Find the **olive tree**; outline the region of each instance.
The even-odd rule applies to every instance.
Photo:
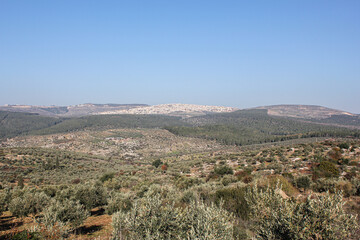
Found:
[[[343,207],[345,203],[342,199],[341,191],[332,195],[328,192],[323,195],[318,194],[310,196],[304,201],[300,202],[285,198],[279,194],[280,188],[259,190],[256,185],[247,191],[246,199],[250,207],[250,215],[253,223],[252,226],[257,239],[335,239],[343,239],[350,236],[354,230],[358,227],[356,217],[350,214],[346,214]]]
[[[175,207],[174,202],[163,203],[160,194],[154,195],[147,195],[142,199],[135,202],[131,210],[125,213],[121,211],[113,215],[113,239],[191,239],[228,240],[233,239],[233,234],[232,215],[225,210],[212,205],[208,206],[201,202],[193,202],[187,207],[183,208]]]

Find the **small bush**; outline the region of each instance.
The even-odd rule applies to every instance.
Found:
[[[17,217],[25,217],[31,214],[32,215],[34,216],[42,211],[45,206],[49,203],[50,197],[48,197],[45,193],[41,192],[37,192],[33,190],[32,191],[27,189],[21,197],[16,197],[12,199],[9,205],[9,209],[12,214]]]
[[[120,212],[113,215],[113,239],[176,239],[216,239],[223,240],[232,239],[233,227],[231,223],[231,216],[223,209],[212,206],[207,206],[202,203],[192,202],[188,208],[176,208],[173,203],[163,204],[160,194],[159,195],[147,196],[143,199],[138,200],[130,211],[126,213]]]
[[[11,194],[9,189],[5,189],[1,191],[0,192],[0,216],[4,211],[8,210],[8,205],[11,199]]]
[[[154,161],[153,160],[152,165],[156,168],[157,168],[164,163],[159,159],[158,159]]]
[[[274,189],[268,188],[264,191],[260,191],[256,186],[247,192],[246,198],[250,208],[250,215],[253,222],[252,228],[259,239],[329,239],[333,240],[340,239],[345,239],[351,236],[354,231],[358,228],[357,220],[355,216],[345,213],[344,206],[345,203],[342,200],[342,195],[339,191],[333,195],[327,193],[324,195],[317,195],[309,196],[305,202],[298,202],[291,200],[284,199],[279,193],[279,188]]]
[[[345,143],[342,143],[338,145],[340,147],[338,148],[345,149],[349,149],[350,146],[349,143],[343,142]]]
[[[222,178],[221,182],[224,186],[228,186],[229,184],[237,182],[237,178],[231,175],[226,175]]]
[[[198,185],[204,182],[202,180],[198,178],[186,177],[179,177],[175,182],[175,186],[182,190],[188,189],[189,188],[195,185]]]
[[[248,219],[249,212],[249,208],[247,202],[245,198],[246,188],[244,187],[241,188],[237,187],[227,187],[229,188],[224,188],[216,191],[215,196],[215,203],[220,204],[221,201],[222,203],[224,208],[229,211],[233,213],[237,217],[239,217],[243,219]]]
[[[85,210],[84,206],[79,203],[80,202],[76,202],[69,200],[65,200],[61,202],[53,199],[50,203],[48,207],[44,209],[43,214],[43,222],[46,228],[51,229],[55,227],[62,227],[64,232],[67,232],[81,225],[86,218],[89,217],[89,212]]]
[[[185,203],[188,204],[194,201],[197,201],[198,200],[198,196],[197,195],[193,190],[190,189],[185,191],[181,194],[179,201],[180,200],[181,203]]]
[[[72,196],[73,200],[77,200],[86,207],[87,211],[95,207],[102,206],[107,204],[107,194],[105,188],[100,184],[98,184],[94,183],[96,184],[91,184],[77,185],[74,189],[74,195]]]
[[[214,172],[216,174],[220,175],[233,174],[233,169],[230,167],[226,165],[221,166],[215,167]]]
[[[119,211],[126,212],[130,210],[132,206],[132,202],[129,196],[126,195],[121,193],[114,193],[110,198],[108,201],[108,204],[106,208],[106,213],[110,215],[114,213]]]
[[[267,180],[268,180],[268,185],[269,183],[271,187],[274,188],[278,185],[282,185],[282,189],[287,195],[292,196],[297,193],[298,193],[298,191],[287,179],[280,175],[271,175],[273,176],[269,176]],[[266,185],[266,182],[265,183]]]
[[[310,178],[307,176],[301,176],[297,178],[296,177],[295,183],[297,188],[301,188],[308,189],[310,186],[312,182]]]
[[[338,181],[335,179],[320,178],[312,184],[312,188],[314,191],[322,193],[323,192],[327,192],[334,193],[336,190],[338,185]]]
[[[100,179],[100,181],[104,183],[105,182],[109,180],[113,179],[115,174],[113,173],[107,173],[103,175]]]
[[[41,236],[41,234],[37,232],[30,232],[26,230],[19,232],[15,234],[12,236],[11,237],[12,240],[39,240],[44,239]]]
[[[321,161],[319,165],[315,170],[315,174],[316,174],[321,177],[328,177],[326,178],[338,177],[340,173],[338,168],[335,165],[335,164],[329,161]]]

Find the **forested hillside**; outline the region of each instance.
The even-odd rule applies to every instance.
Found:
[[[160,128],[166,126],[189,125],[189,124],[182,122],[179,117],[166,116],[162,115],[96,115],[92,116],[88,116],[79,118],[73,118],[65,120],[59,124],[48,128],[42,129],[38,131],[34,131],[31,133],[38,134],[47,134],[68,132],[82,130],[87,128],[96,129],[126,128]]]
[[[341,125],[351,126],[358,127],[360,128],[360,116],[358,115],[351,116],[349,115],[333,115],[331,117],[319,120],[320,119],[311,119],[310,121],[321,123]]]
[[[183,136],[198,137],[210,139],[214,139],[223,143],[228,144],[244,145],[258,143],[281,141],[298,138],[313,137],[343,137],[347,136],[360,137],[359,131],[336,127],[307,123],[280,117],[268,116],[266,110],[242,110],[230,113],[219,114],[215,114],[192,118],[187,121],[196,126],[180,126],[166,127],[166,129],[175,134]]]
[[[61,119],[39,116],[38,114],[24,113],[0,111],[0,138],[11,137],[22,134],[25,134],[33,130],[41,129],[53,126],[62,121]]]
[[[261,109],[255,109],[251,110],[242,110],[230,113],[210,114],[203,116],[184,119],[178,117],[162,115],[133,115],[129,114],[119,115],[100,115],[88,116],[77,118],[53,118],[40,116],[36,114],[5,112],[0,112],[0,127],[0,138],[11,137],[18,135],[29,134],[39,135],[80,131],[86,129],[96,129],[101,130],[105,129],[126,128],[164,128],[174,134],[182,136],[195,137],[216,140],[225,144],[245,145],[270,142],[282,141],[291,139],[313,137],[345,137],[349,136],[356,137],[360,137],[360,130],[321,125],[317,123],[303,122],[297,119],[291,119],[283,117],[269,116],[265,110]],[[331,122],[344,122],[344,116],[334,116],[326,121]],[[359,120],[353,117],[348,118],[349,125],[353,121],[354,126]]]

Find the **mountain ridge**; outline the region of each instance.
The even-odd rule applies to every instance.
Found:
[[[286,104],[263,106],[242,109],[233,107],[190,104],[175,103],[154,105],[140,104],[117,104],[113,103],[103,104],[86,103],[82,104],[65,106],[22,105],[6,105],[0,106],[0,111],[31,113],[35,113],[42,116],[57,117],[77,117],[93,115],[146,114],[156,114],[173,116],[188,117],[199,116],[208,114],[232,112],[239,110],[254,109],[266,109],[268,114],[272,116],[319,120],[330,118],[334,116],[355,117],[360,116],[360,115],[341,110],[334,109],[322,106],[314,105],[306,105]]]
[[[351,113],[346,111],[340,110],[335,109],[317,105],[310,105],[282,104],[280,105],[273,105],[256,107],[251,109],[266,109],[268,114],[271,116],[290,117],[294,118],[311,119],[323,119],[331,117],[335,115],[357,116],[358,114]]]

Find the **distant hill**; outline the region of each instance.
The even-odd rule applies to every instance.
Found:
[[[103,115],[126,114],[153,114],[175,116],[187,117],[204,115],[210,113],[232,112],[239,109],[229,107],[186,104],[164,104],[151,106],[144,104],[94,104],[89,103],[85,104],[81,104],[73,106],[41,106],[19,105],[10,105],[0,106],[0,111],[20,112],[31,113],[36,113],[43,116],[60,117],[76,117],[94,115]]]
[[[113,111],[126,110],[139,107],[144,107],[149,105],[143,104],[94,104],[88,103],[86,104],[82,104],[71,106],[42,106],[20,105],[10,105],[0,106],[0,111],[20,112],[29,113],[36,113],[43,116],[60,117],[77,117],[82,116],[95,115],[99,114],[103,112]]]
[[[61,122],[61,119],[54,118],[41,116],[37,114],[32,113],[28,113],[0,111],[0,139],[3,138],[11,137],[23,134],[26,134],[32,131],[47,128],[55,125]]]
[[[344,137],[349,136],[356,137],[360,137],[360,131],[351,129],[332,126],[328,126],[316,123],[299,121],[298,119],[274,116],[270,116],[265,109],[253,109],[249,110],[241,110],[229,113],[213,114],[186,119],[186,121],[194,126],[176,126],[166,127],[167,130],[177,135],[210,139],[219,141],[226,144],[247,145],[251,144],[282,141],[299,138],[318,137]]]
[[[68,118],[58,118],[43,116],[33,113],[0,111],[0,139],[8,138],[20,135],[38,135],[70,132],[77,131],[81,131],[87,129],[103,129],[126,128],[162,128],[168,126],[188,126],[189,124],[182,121],[180,117],[160,115],[137,115],[133,114],[111,115],[97,115]]]
[[[271,106],[265,106],[254,108],[257,109],[266,109],[268,114],[271,116],[275,116],[288,117],[308,119],[323,119],[328,118],[334,115],[356,116],[356,114],[354,114],[347,112],[339,110],[337,110],[325,107],[313,105],[273,105]]]
[[[211,113],[217,113],[232,112],[238,110],[237,108],[218,106],[199,105],[191,104],[160,104],[162,105],[147,106],[122,110],[104,112],[99,114],[155,114],[175,116],[186,117],[198,116],[205,115]]]
[[[210,139],[227,144],[246,145],[260,143],[282,141],[299,138],[318,137],[360,137],[360,122],[360,116],[342,111],[330,109],[318,106],[284,105],[261,107],[257,109],[236,110],[232,108],[182,104],[168,104],[152,106],[138,105],[83,104],[71,107],[47,107],[17,106],[12,109],[44,111],[49,115],[43,116],[33,113],[0,111],[0,138],[12,137],[17,135],[30,134],[48,134],[81,131],[85,129],[137,128],[164,128],[177,135]],[[101,112],[105,109],[112,109],[113,111]]]
[[[138,115],[124,114],[122,115],[104,115],[82,116],[84,117],[66,119],[56,125],[31,132],[33,134],[49,134],[69,132],[76,131],[80,131],[86,129],[95,129],[99,130],[121,128],[162,128],[167,126],[190,125],[183,122],[180,117],[160,115]]]
[[[340,110],[333,109],[320,106],[312,105],[275,105],[271,106],[265,106],[254,108],[257,109],[265,109],[270,116],[275,116],[291,118],[300,119],[307,122],[311,122],[325,125],[342,126],[340,127],[360,128],[360,115]]]

